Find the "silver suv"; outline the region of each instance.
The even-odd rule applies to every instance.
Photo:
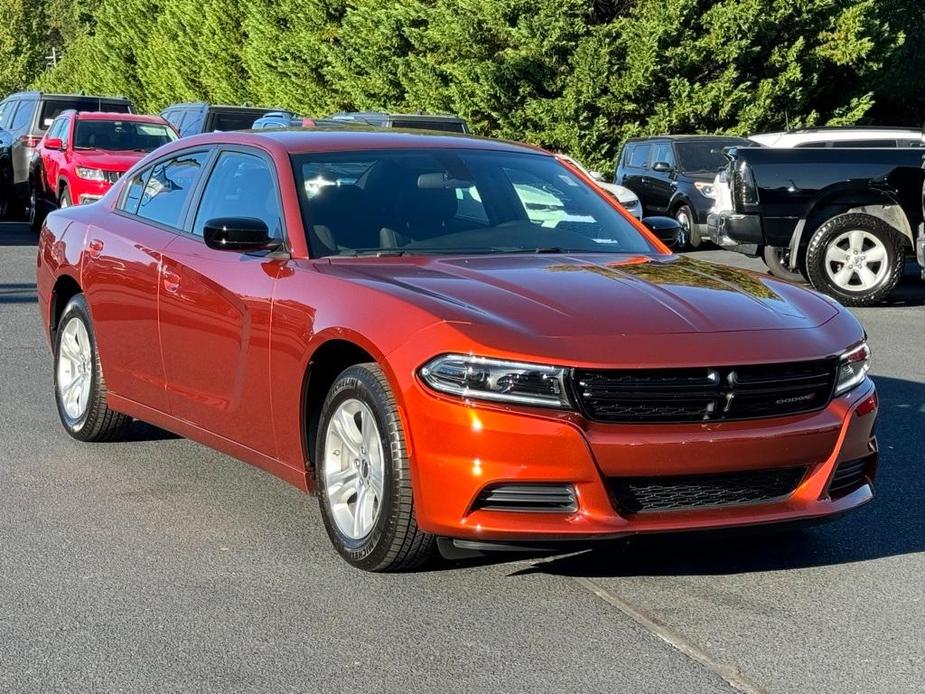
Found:
[[[6,167],[5,171],[0,173],[0,180],[11,184],[14,200],[20,202],[28,199],[28,180],[30,163],[34,150],[50,125],[61,112],[67,110],[128,113],[132,112],[132,102],[120,97],[100,97],[96,96],[47,94],[39,92],[18,92],[10,95],[0,102],[0,141],[7,143],[9,150],[0,162],[0,167]],[[0,191],[0,195],[5,195],[8,191]]]

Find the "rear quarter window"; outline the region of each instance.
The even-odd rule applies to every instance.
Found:
[[[24,101],[19,103],[19,106],[15,113],[9,126],[11,130],[17,130],[31,125],[32,118],[35,110],[35,101]]]

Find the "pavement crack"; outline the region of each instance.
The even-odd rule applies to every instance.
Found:
[[[588,578],[573,575],[573,580],[597,597],[617,609],[644,629],[657,637],[674,649],[720,677],[735,690],[744,694],[767,694],[767,690],[748,679],[738,668],[721,662],[705,650],[683,635],[657,619],[641,608],[618,596]]]

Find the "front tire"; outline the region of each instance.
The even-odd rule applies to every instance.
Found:
[[[54,352],[54,380],[56,403],[60,419],[66,431],[75,439],[86,442],[111,441],[122,437],[131,424],[131,418],[110,409],[106,402],[106,389],[86,299],[82,294],[78,294],[69,301],[62,314],[55,333]]]
[[[874,305],[882,301],[890,294],[900,281],[905,261],[902,237],[893,227],[877,217],[859,213],[848,213],[831,218],[813,234],[807,249],[806,264],[808,279],[814,288],[836,298],[844,305],[857,307]]]
[[[679,242],[677,250],[686,250],[699,247],[702,242],[700,235],[696,228],[695,218],[692,209],[687,205],[681,205],[675,212],[674,217],[684,229],[683,235]]]
[[[64,185],[61,189],[59,196],[59,208],[63,209],[72,206],[73,203],[69,191],[68,186]]]
[[[433,553],[435,537],[418,529],[416,520],[410,468],[404,434],[395,399],[382,369],[373,362],[352,366],[340,374],[331,388],[322,407],[315,449],[315,460],[319,502],[325,527],[334,546],[344,559],[357,568],[378,572],[410,570],[425,562]]]
[[[788,248],[775,247],[771,246],[764,246],[762,253],[762,257],[768,269],[770,274],[780,279],[796,283],[805,283],[806,279],[802,273],[797,270],[791,270],[788,265],[789,254],[790,252]]]

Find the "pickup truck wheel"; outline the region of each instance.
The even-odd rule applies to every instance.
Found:
[[[780,279],[796,283],[805,283],[806,279],[804,275],[798,270],[791,270],[788,266],[789,255],[790,251],[786,248],[768,246],[764,246],[762,253],[763,259],[769,270],[770,274]]]
[[[78,440],[87,442],[108,441],[121,438],[131,424],[131,418],[110,409],[107,404],[106,389],[87,304],[83,294],[77,294],[68,303],[63,312],[55,332],[54,353],[55,368],[54,379],[56,402],[60,419],[69,435]]]
[[[807,249],[806,263],[809,280],[814,288],[832,296],[847,306],[868,306],[881,302],[891,293],[900,280],[905,261],[902,237],[893,227],[877,217],[859,213],[849,213],[834,217],[822,225],[813,235]]]
[[[319,501],[325,527],[332,542],[343,558],[355,567],[370,571],[401,571],[416,568],[433,554],[435,538],[417,527],[411,481],[411,473],[403,429],[396,402],[384,374],[377,364],[367,363],[352,366],[340,374],[328,393],[322,408],[316,446],[316,473]]]

